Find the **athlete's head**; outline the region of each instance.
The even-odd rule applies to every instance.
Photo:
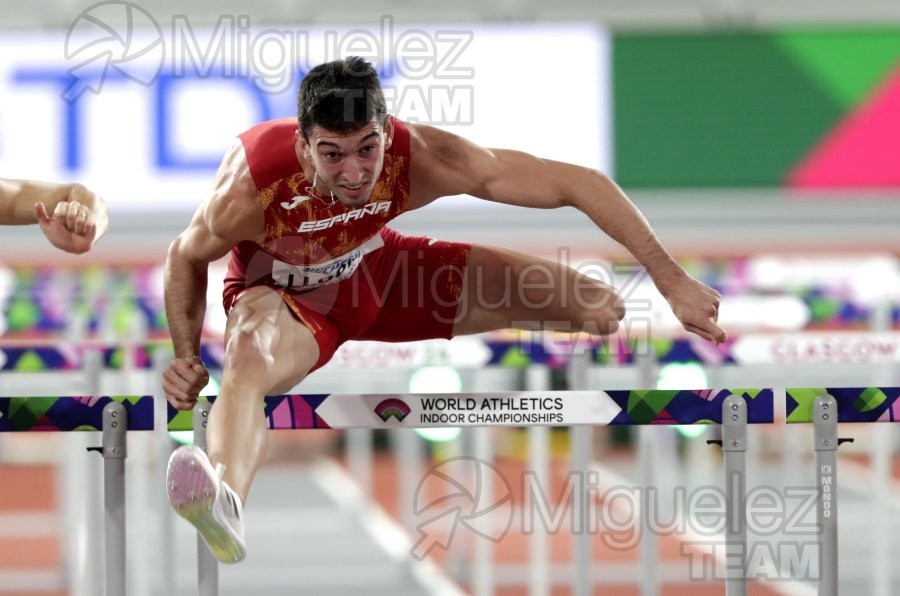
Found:
[[[384,95],[375,69],[362,58],[353,57],[316,66],[302,81],[298,95],[299,149],[304,157],[311,161],[317,176],[317,189],[327,197],[330,191],[346,206],[358,206],[368,201],[382,168],[384,152],[390,145],[393,129],[392,124],[387,117]]]
[[[318,125],[332,132],[343,134],[357,130],[372,122],[384,125],[387,113],[385,100],[378,76],[373,66],[360,57],[352,57],[322,64],[312,69],[302,81],[297,99],[298,118],[302,134],[308,141],[313,126]]]

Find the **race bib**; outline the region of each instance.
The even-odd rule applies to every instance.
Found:
[[[341,281],[348,278],[355,272],[365,255],[382,247],[383,241],[380,234],[376,234],[360,246],[347,253],[329,261],[312,265],[298,265],[277,260],[273,261],[272,270],[272,278],[280,286],[293,289],[309,289]]]

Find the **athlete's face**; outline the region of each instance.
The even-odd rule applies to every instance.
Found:
[[[335,133],[316,125],[312,127],[308,144],[301,134],[299,137],[300,149],[305,158],[311,161],[317,175],[317,190],[324,197],[328,197],[331,191],[342,204],[348,207],[360,207],[368,202],[382,170],[385,150],[389,148],[392,140],[393,131],[392,120],[388,118],[384,126],[377,122],[370,123],[358,130],[344,134]]]

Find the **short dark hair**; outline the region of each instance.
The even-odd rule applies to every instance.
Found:
[[[324,63],[313,68],[304,78],[299,89],[297,103],[299,125],[302,133],[307,140],[314,124],[331,131],[342,134],[357,130],[376,119],[383,125],[386,118],[386,103],[377,72],[372,65],[362,58],[354,56],[341,60]]]

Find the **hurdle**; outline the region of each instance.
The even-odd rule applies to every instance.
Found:
[[[42,431],[47,432],[94,431],[102,433],[101,445],[87,450],[98,452],[104,459],[104,495],[103,500],[105,545],[105,576],[106,595],[127,595],[126,561],[125,462],[127,455],[127,431],[146,431],[154,429],[153,400],[152,396],[67,396],[63,397],[34,397],[0,398],[0,432]]]
[[[454,426],[482,427],[486,426],[513,427],[529,426],[560,427],[653,424],[721,424],[728,429],[727,437],[746,436],[746,423],[763,424],[774,422],[773,391],[769,389],[713,389],[709,390],[578,391],[529,391],[440,394],[331,394],[271,396],[266,398],[264,410],[269,429],[343,429],[372,428],[391,429]],[[746,553],[745,504],[746,442],[726,449],[726,478],[738,479],[727,491],[727,517],[740,519],[739,534],[729,535],[729,548]],[[180,412],[169,406],[168,430],[194,430],[196,444],[203,445],[205,430],[205,407],[194,413]],[[198,546],[198,584],[201,596],[215,596],[217,565],[202,542]],[[746,595],[746,573],[741,569],[729,568],[728,594]],[[212,407],[216,399],[213,395],[206,400]]]
[[[264,412],[270,429],[299,429],[410,428],[446,426],[452,420],[452,426],[552,426],[645,425],[706,423],[722,425],[726,488],[733,487],[727,498],[728,516],[745,521],[745,487],[746,424],[762,424],[774,422],[774,394],[772,389],[709,389],[703,390],[544,391],[434,394],[328,394],[271,396],[265,399]],[[124,461],[127,454],[126,431],[145,431],[154,429],[154,404],[162,401],[146,396],[89,396],[0,398],[0,432],[47,431],[102,431],[102,446],[96,449],[104,458],[104,505],[107,546],[105,578],[108,594],[126,594],[124,498],[125,494]],[[846,439],[838,437],[838,423],[893,422],[900,420],[900,387],[862,387],[854,388],[786,388],[786,422],[814,424],[818,496],[817,517],[819,522],[820,568],[818,595],[838,595],[837,525],[838,514],[836,450]],[[202,445],[206,406],[215,402],[214,396],[191,412],[179,412],[167,405],[168,430],[195,430]],[[214,563],[201,568],[198,578],[202,596],[217,593],[217,568]],[[732,570],[725,587],[729,596],[746,593],[746,569]],[[728,534],[729,545],[736,548],[746,542],[743,523],[735,534]]]
[[[818,495],[817,502],[817,521],[820,530],[819,539],[820,549],[819,596],[838,596],[838,535],[837,531],[838,507],[837,481],[838,477],[836,454],[839,446],[845,443],[853,442],[854,438],[841,438],[838,434],[838,423],[894,423],[900,421],[900,387],[859,387],[855,388],[786,388],[786,421],[790,424],[811,422],[814,426],[814,444]]]

